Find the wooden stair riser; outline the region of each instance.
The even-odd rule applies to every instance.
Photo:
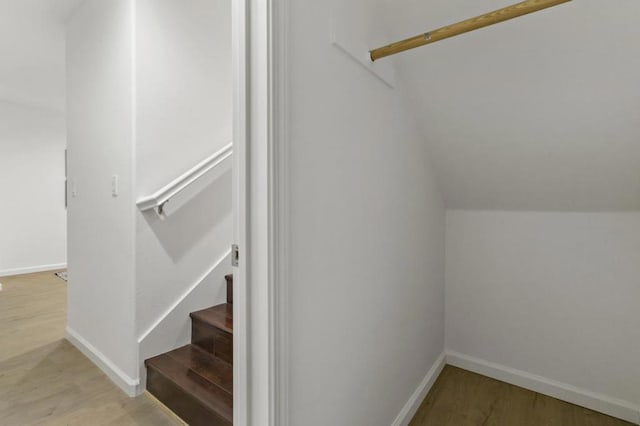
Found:
[[[227,303],[229,304],[233,304],[233,275],[229,275],[225,276],[226,281],[226,285]]]
[[[233,392],[233,366],[225,361],[203,350],[196,345],[191,344],[177,350],[172,351],[167,354],[175,361],[183,365],[188,366],[191,371],[190,373],[194,373],[231,395]]]
[[[224,418],[214,411],[210,410],[188,391],[182,388],[173,381],[151,366],[149,366],[147,376],[147,390],[182,419],[191,426],[232,426],[232,422]]]
[[[233,338],[232,334],[206,323],[200,321],[196,319],[192,319],[192,343],[219,358],[229,363],[233,364]]]
[[[147,390],[177,415],[192,426],[233,426],[233,276],[229,274],[226,278],[227,286],[227,303],[191,313],[192,327],[192,343],[149,359],[145,363],[147,370]]]

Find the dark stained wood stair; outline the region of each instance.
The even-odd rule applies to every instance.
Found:
[[[146,360],[147,374],[147,390],[188,424],[192,426],[231,426],[233,422],[233,275],[227,275],[227,303],[191,313],[192,325],[192,343],[188,345]]]

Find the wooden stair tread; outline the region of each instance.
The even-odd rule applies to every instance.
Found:
[[[192,371],[231,394],[233,393],[233,366],[227,362],[205,351],[196,345],[190,344],[169,352],[166,354],[181,364],[188,367]]]
[[[198,403],[215,413],[231,424],[233,419],[232,372],[232,367],[227,363],[201,350],[193,345],[186,346],[150,359],[145,362],[147,367],[156,371],[166,378],[190,397],[196,399]]]
[[[192,325],[191,345],[190,344],[144,361],[147,368],[147,390],[191,426],[233,426],[233,275],[225,275],[227,291],[227,303],[191,313]]]
[[[192,319],[199,321],[220,329],[228,333],[233,334],[233,304],[223,304],[192,313],[190,315]]]

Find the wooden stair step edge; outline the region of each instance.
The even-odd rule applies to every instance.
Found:
[[[191,315],[192,321],[192,344],[196,345],[205,351],[231,364],[233,363],[233,336],[232,305],[226,304],[192,313]]]
[[[219,305],[199,311],[193,312],[190,315],[191,319],[219,329],[229,334],[233,334],[233,305],[228,303]]]
[[[225,276],[226,282],[227,302],[229,304],[233,304],[233,274],[230,274]]]
[[[191,345],[173,351],[150,359],[145,362],[148,370],[147,379],[147,390],[176,414],[192,426],[208,425],[213,426],[231,426],[233,422],[232,366]]]
[[[207,352],[196,345],[190,344],[169,352],[166,354],[181,364],[187,366],[194,373],[199,375],[208,381],[217,386],[229,394],[233,394],[233,365]]]

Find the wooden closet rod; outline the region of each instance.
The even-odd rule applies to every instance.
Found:
[[[371,60],[373,61],[408,50],[436,42],[442,40],[492,25],[558,5],[571,1],[572,0],[527,0],[480,16],[479,16],[434,30],[411,38],[387,45],[370,51]]]

